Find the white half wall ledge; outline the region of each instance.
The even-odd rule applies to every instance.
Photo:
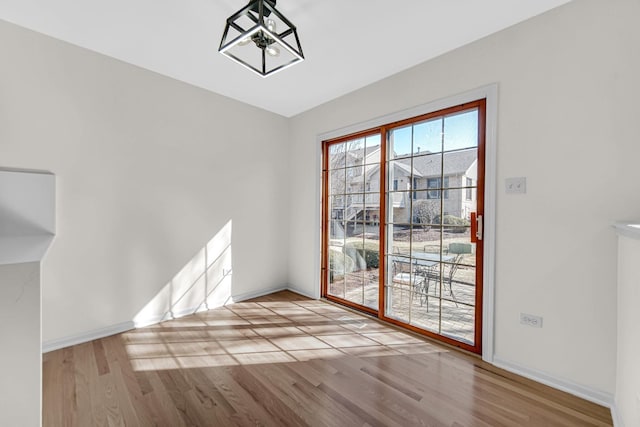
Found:
[[[52,243],[55,233],[55,176],[48,172],[38,172],[0,169],[0,265],[16,264],[41,261]]]
[[[136,329],[183,317],[205,311],[201,309],[201,305],[188,309],[184,309],[179,312],[174,312],[172,316],[167,315],[133,321],[128,321],[81,333],[57,339],[46,341],[42,343],[42,353],[46,353],[71,346],[80,344],[103,338]],[[291,291],[295,293],[300,293],[286,285],[281,285],[265,289],[236,295],[231,297],[224,306],[271,294],[277,292],[287,290]],[[210,310],[215,309],[213,306]]]
[[[0,236],[0,265],[27,263],[32,262],[40,262],[44,257],[54,238],[54,234],[42,234],[44,235],[22,236]]]

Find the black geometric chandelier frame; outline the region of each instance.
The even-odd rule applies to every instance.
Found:
[[[261,76],[266,77],[289,67],[304,60],[304,56],[296,28],[290,21],[275,8],[276,0],[252,0],[246,6],[228,18],[219,48],[219,52]]]

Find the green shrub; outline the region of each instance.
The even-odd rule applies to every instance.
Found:
[[[466,231],[464,227],[471,225],[469,221],[463,218],[458,217],[451,215],[444,215],[442,223],[445,227],[443,228],[447,231],[452,232],[458,232],[462,233]],[[435,221],[439,223],[439,217],[436,217]]]
[[[451,215],[445,215],[443,218],[443,224],[446,225],[464,226],[468,226],[470,223],[468,220],[458,217]]]

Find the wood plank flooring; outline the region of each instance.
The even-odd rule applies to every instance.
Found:
[[[495,368],[474,357],[383,324],[373,319],[325,302],[307,299],[289,292],[281,292],[271,295],[44,354],[43,371],[43,426],[54,426],[415,426],[611,426],[612,422],[608,409]]]

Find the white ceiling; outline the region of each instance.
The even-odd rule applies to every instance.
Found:
[[[245,0],[0,0],[0,18],[74,44],[288,117],[299,113],[565,3],[570,0],[278,0],[277,8],[297,26],[306,61],[264,79],[245,69],[217,52],[226,18],[247,4]]]

